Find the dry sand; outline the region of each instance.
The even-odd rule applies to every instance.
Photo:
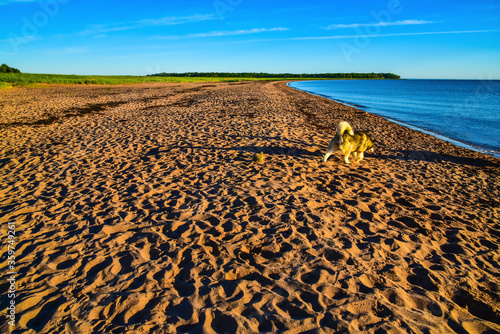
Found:
[[[463,149],[367,113],[294,90],[278,82],[155,84],[112,86],[49,86],[42,88],[22,88],[0,91],[0,215],[2,246],[0,304],[0,331],[8,333],[7,222],[15,222],[16,330],[28,333],[375,333],[494,333],[500,330],[500,160]],[[340,119],[370,134],[377,147],[361,163],[345,164],[339,155],[332,156],[326,164],[320,161]],[[264,152],[264,163],[252,162],[255,153]]]

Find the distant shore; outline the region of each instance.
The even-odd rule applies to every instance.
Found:
[[[16,273],[15,329],[28,332],[57,332],[216,333],[389,332],[484,333],[500,330],[500,254],[500,159],[462,148],[363,111],[296,90],[278,81],[153,83],[106,86],[50,85],[43,89],[27,87],[0,90],[0,184],[0,226],[5,237],[9,228],[15,229],[15,269]],[[320,161],[341,119],[371,135],[376,150],[361,162],[348,165],[336,154],[326,164]],[[8,298],[0,299],[0,318],[7,319]],[[263,163],[253,163],[254,153],[264,153]],[[1,272],[9,271],[6,254],[0,264]],[[10,323],[0,322],[1,332],[9,332]]]
[[[181,83],[190,82],[225,82],[248,81],[262,80],[267,81],[283,80],[340,79],[399,79],[400,77],[391,73],[330,73],[308,74],[300,74],[284,73],[280,74],[262,73],[243,73],[209,72],[167,73],[161,73],[142,76],[120,75],[74,75],[22,73],[18,72],[12,73],[4,73],[0,72],[0,89],[5,88],[10,88],[14,86],[23,86],[37,84],[95,84],[108,85],[165,82]]]

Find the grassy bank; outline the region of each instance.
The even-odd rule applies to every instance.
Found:
[[[112,76],[90,75],[70,75],[48,74],[14,73],[0,73],[0,88],[6,88],[14,86],[24,86],[32,84],[101,84],[105,85],[124,84],[159,82],[171,82],[175,83],[188,82],[225,81],[262,80],[266,79],[258,78],[204,77],[170,77],[148,76]]]
[[[258,73],[220,73],[216,72],[208,73],[202,73],[195,72],[191,73],[166,73],[147,76],[129,76],[79,75],[42,74],[22,73],[0,73],[0,88],[9,88],[15,86],[23,86],[35,84],[100,84],[104,85],[125,84],[160,82],[170,82],[174,83],[189,82],[222,82],[260,80],[308,80],[341,79],[389,79],[398,78],[400,77],[389,73],[336,73],[314,74],[296,74],[286,73],[280,74]]]

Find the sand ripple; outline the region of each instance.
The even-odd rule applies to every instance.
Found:
[[[4,238],[8,221],[17,223],[17,328],[23,332],[64,333],[322,333],[345,332],[492,333],[500,330],[500,201],[500,160],[462,149],[363,112],[293,90],[280,83],[156,84],[104,87],[59,86],[1,91],[1,95],[0,220]],[[340,119],[372,135],[376,148],[361,163],[348,165],[337,155],[324,164],[320,161]],[[10,330],[5,317],[9,299],[0,298],[0,326],[4,332]],[[6,273],[7,256],[4,242],[0,270]],[[264,152],[264,164],[252,163],[253,154]]]

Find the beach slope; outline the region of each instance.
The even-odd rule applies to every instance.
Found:
[[[15,270],[15,329],[28,333],[331,333],[335,332],[492,333],[500,331],[500,159],[473,152],[384,120],[380,117],[287,87],[283,82],[236,82],[99,86],[48,86],[41,88],[18,88],[0,91],[0,222],[2,237],[0,319],[1,332],[10,332],[7,272]],[[341,119],[372,136],[376,150],[359,163],[345,164],[339,155],[331,156],[327,163],[320,162]],[[15,266],[9,268],[7,234],[11,226],[15,231]],[[253,162],[255,153],[263,153],[263,162]]]

